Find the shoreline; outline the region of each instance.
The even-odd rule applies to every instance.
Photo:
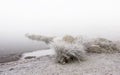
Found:
[[[8,54],[3,56],[0,56],[0,63],[7,63],[7,62],[17,61],[24,58],[25,57],[29,56],[31,54],[35,56],[37,54],[39,58],[39,54],[41,51],[45,51],[48,50],[48,48],[45,49],[41,49],[41,50],[35,50],[35,51],[27,51],[28,52],[24,51],[25,52],[19,53],[19,52],[18,53]],[[38,52],[38,53],[37,52]],[[50,52],[49,53],[50,53]]]

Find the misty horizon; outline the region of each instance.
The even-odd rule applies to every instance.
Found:
[[[34,46],[34,49],[36,49],[31,40],[25,39],[25,34],[27,33],[40,35],[51,36],[56,36],[71,35],[75,36],[78,35],[82,35],[88,37],[101,37],[114,40],[119,40],[120,36],[120,19],[119,0],[102,0],[98,1],[94,0],[74,0],[76,1],[68,0],[22,0],[1,0],[0,3],[0,38],[1,44],[0,42],[1,48],[2,51],[2,47],[10,49],[10,46],[16,49],[18,47],[23,49],[24,47],[24,45],[30,49],[30,47]],[[38,48],[38,44],[36,44],[40,42],[34,42],[37,46]]]
[[[108,37],[115,38],[115,39],[120,37],[119,32],[120,34],[119,26],[120,28],[120,24],[119,20],[120,20],[119,0],[102,0],[98,1],[94,0],[89,1],[89,0],[82,1],[76,0],[75,1],[69,0],[62,0],[58,1],[52,0],[51,1],[47,0],[19,0],[21,1],[17,0],[3,0],[5,1],[0,1],[0,21],[1,19],[0,26],[0,32],[1,36],[5,36],[5,37],[17,35],[16,36],[22,35],[22,36],[27,33],[31,33],[43,35],[53,35],[59,36],[67,34],[76,35],[80,35],[95,36]]]

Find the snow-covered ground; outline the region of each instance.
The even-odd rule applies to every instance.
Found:
[[[88,60],[79,63],[77,62],[72,63],[63,65],[54,62],[55,59],[53,55],[40,57],[38,58],[29,59],[16,61],[2,64],[0,64],[0,75],[120,75],[120,53],[110,54],[97,54],[91,53],[93,54],[88,54],[87,56]]]

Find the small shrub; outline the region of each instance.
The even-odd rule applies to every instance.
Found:
[[[61,39],[67,43],[74,43],[75,39],[73,36],[69,35],[66,35]]]
[[[56,60],[57,62],[62,64],[69,63],[73,61],[80,61],[78,62],[85,60],[85,53],[84,46],[82,45],[73,44],[64,42],[65,41],[60,41],[62,42],[56,42],[52,43],[52,45],[56,53]]]
[[[41,35],[33,35],[35,34],[31,35],[27,34],[25,36],[30,39],[33,40],[46,42],[44,43],[48,44],[52,41],[54,37],[50,37]]]
[[[76,36],[75,39],[75,43],[77,44],[81,44],[85,46],[86,46],[86,44],[91,40],[87,38],[82,36]]]
[[[102,38],[98,38],[93,40],[89,42],[88,41],[86,48],[87,46],[87,52],[96,53],[112,53],[119,52],[119,50],[116,44],[109,40]]]

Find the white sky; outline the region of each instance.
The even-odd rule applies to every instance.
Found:
[[[36,33],[47,35],[58,35],[69,34],[76,35],[81,34],[86,35],[90,35],[113,37],[120,37],[120,0],[0,0],[0,34],[4,34],[8,35],[15,34]]]

